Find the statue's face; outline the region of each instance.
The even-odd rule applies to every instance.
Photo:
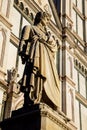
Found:
[[[45,26],[49,24],[50,18],[46,16],[42,18],[41,21],[42,25]]]

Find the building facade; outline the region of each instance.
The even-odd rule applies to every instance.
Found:
[[[2,120],[11,116],[12,109],[13,110],[17,110],[17,109],[22,107],[23,105],[23,93],[20,93],[19,89],[20,89],[19,83],[22,77],[24,66],[25,65],[22,65],[20,57],[18,55],[18,47],[22,29],[26,25],[32,25],[34,21],[35,14],[39,11],[49,10],[51,14],[51,21],[48,27],[48,28],[54,36],[57,41],[58,45],[58,50],[56,54],[56,56],[55,63],[57,68],[60,81],[61,93],[61,103],[60,108],[63,113],[69,118],[70,122],[73,127],[74,128],[78,130],[87,130],[87,74],[87,0],[31,0],[1,0],[0,3],[0,120]]]
[[[78,130],[86,130],[87,128],[86,122],[87,120],[87,79],[87,61],[86,63],[87,55],[87,11],[86,7],[87,5],[87,1],[85,0],[68,0],[62,1],[64,0],[58,0],[60,1],[55,0],[56,7],[59,14],[59,17],[61,21],[63,29],[62,32],[63,32],[62,36],[63,38],[62,47],[64,48],[62,52],[63,57],[63,61],[62,65],[64,65],[62,69],[63,73],[62,73],[63,78],[62,83],[63,83],[62,87],[63,87],[62,89],[64,93],[63,100],[62,100],[64,105],[64,101],[67,104],[62,106],[64,111],[68,114],[76,124]],[[73,103],[75,103],[75,106],[73,106]],[[71,107],[71,112],[70,109],[70,105]],[[66,94],[65,92],[66,90]]]

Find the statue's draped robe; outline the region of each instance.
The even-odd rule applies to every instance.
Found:
[[[29,87],[30,91],[29,94],[30,98],[36,102],[40,102],[41,98],[43,94],[43,90],[45,92],[46,96],[52,103],[58,107],[60,106],[60,91],[59,80],[55,64],[54,60],[54,56],[57,49],[56,44],[56,43],[53,37],[50,37],[47,41],[47,37],[45,33],[42,29],[40,29],[36,26],[25,26],[23,30],[21,39],[19,47],[19,53],[22,57],[21,53],[22,55],[24,52],[27,57],[26,59],[25,57],[25,69],[22,81],[22,86],[21,84],[22,89],[28,87]],[[30,68],[31,70],[31,71],[29,70]],[[45,100],[47,100],[46,98]],[[32,74],[29,74],[30,73]]]

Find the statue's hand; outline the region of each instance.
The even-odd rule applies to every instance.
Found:
[[[27,55],[23,53],[22,54],[21,56],[22,64],[26,64],[25,63],[28,59],[28,55]]]
[[[50,38],[51,34],[49,30],[46,35],[47,37],[46,41],[48,42]]]
[[[34,35],[32,41],[35,42],[39,39],[38,35]]]
[[[21,57],[22,61],[22,64],[25,64],[25,60],[26,62],[25,57]]]

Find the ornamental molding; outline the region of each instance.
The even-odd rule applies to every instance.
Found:
[[[75,95],[77,99],[81,102],[87,107],[87,101],[80,93],[76,91],[76,94]]]
[[[31,24],[33,23],[35,15],[36,12],[41,11],[43,10],[37,5],[35,1],[30,1],[26,0],[22,1],[20,0],[16,1],[16,0],[14,2],[14,6],[22,13],[24,14],[27,19],[31,19],[29,20]],[[62,40],[62,32],[59,31],[59,30],[52,21],[51,21],[49,25],[49,29],[50,27],[51,31],[53,31],[53,32],[56,36],[57,37]]]
[[[64,80],[68,82],[66,83],[69,83],[75,90],[75,82],[72,80],[74,79],[72,79],[66,75],[66,76],[61,77],[61,80],[64,81]]]
[[[0,12],[0,20],[10,31],[12,26],[12,25],[6,17],[4,17]]]
[[[10,36],[11,41],[16,45],[14,46],[19,46],[19,40],[12,32]]]
[[[45,104],[41,104],[41,116],[43,117],[47,117],[48,118],[57,125],[63,129],[61,130],[76,130],[76,126],[73,124],[72,124],[70,119],[62,112],[60,110],[56,111],[55,111]]]
[[[75,65],[75,67],[84,75],[87,76],[87,66],[86,66],[87,63],[84,61],[82,63],[77,58],[74,59],[74,65]],[[85,64],[83,65],[83,64]],[[85,60],[86,60],[86,59]],[[85,66],[84,65],[85,65]]]

